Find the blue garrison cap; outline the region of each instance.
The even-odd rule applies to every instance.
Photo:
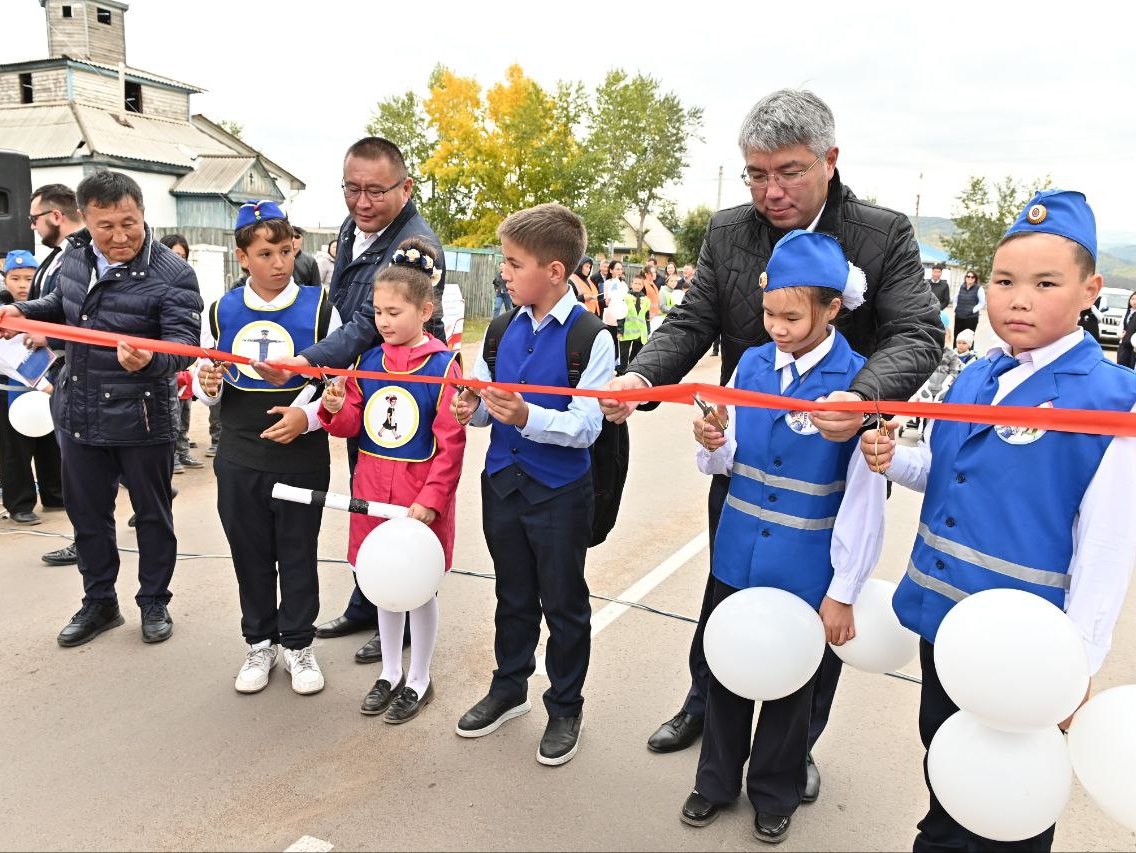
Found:
[[[5,258],[3,270],[5,274],[14,269],[30,269],[34,270],[39,267],[39,263],[31,252],[17,249],[8,252]]]
[[[263,200],[254,203],[250,202],[241,206],[238,212],[235,227],[235,231],[247,226],[270,220],[286,219],[285,215],[276,203],[268,200]]]
[[[1088,250],[1095,260],[1097,256],[1097,239],[1095,217],[1084,195],[1080,192],[1060,190],[1043,190],[1036,193],[1005,234],[1004,238],[1017,233],[1048,233],[1064,237],[1081,245]]]
[[[829,235],[797,229],[790,232],[778,241],[759,281],[763,289],[769,291],[785,287],[804,286],[815,286],[831,288],[843,293],[849,277],[849,266],[842,249],[837,240]]]

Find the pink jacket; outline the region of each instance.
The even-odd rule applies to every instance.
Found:
[[[456,392],[451,384],[443,389],[438,411],[432,426],[437,448],[432,460],[420,462],[406,462],[379,458],[360,453],[354,474],[353,497],[404,506],[418,503],[435,511],[438,515],[430,526],[442,544],[447,572],[452,566],[455,525],[454,511],[466,440],[465,432],[450,413],[450,402]],[[334,416],[321,405],[317,415],[329,434],[340,437],[358,437],[362,428],[363,397],[358,381],[351,379],[346,383],[344,407]],[[427,334],[427,340],[415,348],[382,344],[388,369],[401,372],[413,370],[433,353],[447,351],[446,344]],[[350,521],[347,559],[353,567],[359,547],[363,540],[383,519],[352,513]],[[461,370],[456,359],[448,375],[460,378]]]

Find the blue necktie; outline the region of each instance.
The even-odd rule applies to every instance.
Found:
[[[789,366],[793,378],[783,393],[783,396],[793,396],[793,394],[799,387],[801,383],[801,377],[795,362],[790,362],[788,366]]]
[[[1019,360],[1003,352],[993,360],[991,369],[985,380],[983,385],[975,399],[976,404],[991,405],[998,390],[999,378],[1008,371],[1020,365]],[[967,434],[972,435],[981,429],[985,428],[990,425],[972,423]]]

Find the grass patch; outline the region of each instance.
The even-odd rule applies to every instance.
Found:
[[[488,326],[490,322],[490,318],[476,317],[466,317],[463,326],[462,338],[463,344],[478,342],[483,339]]]

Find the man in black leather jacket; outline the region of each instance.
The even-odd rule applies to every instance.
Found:
[[[136,513],[139,589],[135,599],[141,611],[142,639],[150,644],[168,639],[173,628],[167,607],[177,548],[171,509],[174,444],[180,425],[175,373],[188,367],[194,358],[139,349],[120,341],[116,349],[67,342],[66,365],[52,395],[52,412],[60,445],[66,510],[74,527],[79,566],[85,587],[82,607],[58,636],[60,646],[82,645],[107,629],[123,624],[114,585],[120,568],[113,517],[119,481],[127,487]],[[49,322],[195,346],[199,345],[202,302],[194,270],[175,253],[155,239],[144,221],[142,192],[134,180],[121,172],[97,171],[81,181],[76,193],[85,228],[68,237],[71,247],[62,255],[54,289],[46,297],[5,307],[0,312]]]
[[[758,282],[777,240],[791,229],[804,228],[830,234],[840,242],[849,260],[867,275],[866,303],[853,312],[842,310],[835,323],[855,350],[869,358],[847,392],[837,392],[828,399],[906,400],[919,388],[941,358],[944,336],[937,304],[925,279],[912,227],[906,216],[859,200],[842,184],[836,165],[838,154],[831,111],[819,98],[807,91],[779,90],[754,106],[743,124],[739,142],[746,164],[741,178],[751,189],[752,203],[718,212],[711,218],[700,254],[694,284],[630,365],[626,374],[608,385],[614,390],[679,383],[721,335],[723,384],[729,380],[744,350],[770,341],[763,324],[762,293]],[[653,734],[647,745],[654,751],[669,752],[691,745],[701,732],[709,672],[701,646],[709,601],[705,601],[690,653],[692,684],[682,711]],[[828,650],[817,686],[809,748],[824,727],[839,673],[839,659]],[[841,441],[857,434],[864,416],[854,413],[815,413],[811,418],[827,439]],[[709,498],[710,531],[715,531],[728,486],[728,477],[714,477]],[[602,399],[605,416],[616,422],[630,416],[632,405]],[[819,792],[819,776],[810,760],[806,802]]]

